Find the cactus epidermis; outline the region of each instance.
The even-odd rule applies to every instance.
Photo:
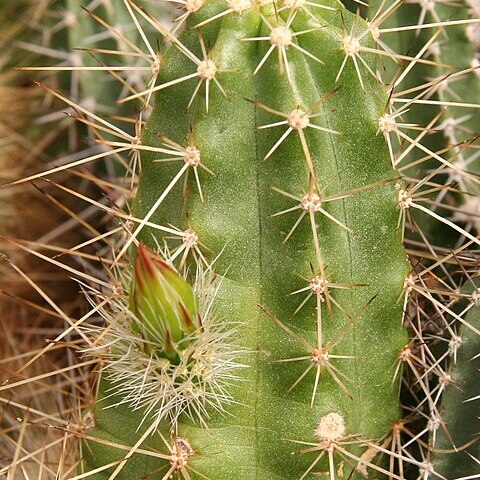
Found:
[[[374,43],[364,23],[332,2],[327,10],[305,2],[291,8],[253,5],[240,14],[234,10],[222,17],[207,21],[230,8],[224,1],[209,1],[189,15],[177,40],[166,34],[171,44],[163,56],[154,97],[155,106],[141,138],[142,152],[142,174],[136,201],[136,215],[144,220],[134,231],[122,252],[137,238],[150,246],[165,241],[185,259],[181,269],[218,257],[213,268],[223,280],[215,301],[218,314],[228,324],[239,325],[238,342],[246,351],[245,365],[230,393],[235,401],[222,413],[209,411],[208,427],[181,416],[169,428],[191,448],[179,467],[172,438],[170,460],[157,459],[160,466],[143,465],[134,474],[156,479],[177,470],[184,478],[288,480],[310,478],[322,471],[355,470],[356,458],[366,450],[361,439],[379,443],[399,416],[398,391],[393,380],[397,355],[407,340],[402,325],[402,290],[408,270],[398,225],[399,211],[396,177],[383,136],[376,131],[387,101],[382,85],[373,76],[376,58],[361,49]],[[97,436],[112,434],[119,443],[145,448],[151,440],[168,457],[168,448],[132,429],[103,433],[100,424],[121,425],[129,406],[103,410],[102,401],[97,406]],[[102,467],[124,457],[125,451],[90,444],[88,468]],[[180,245],[146,225],[148,221],[181,229]],[[118,464],[106,472],[115,471],[115,479],[132,478],[132,469]],[[325,428],[335,421],[335,436],[323,434]]]

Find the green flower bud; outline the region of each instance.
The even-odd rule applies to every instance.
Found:
[[[177,344],[187,335],[198,329],[201,325],[198,316],[198,309],[196,299],[192,288],[183,277],[146,246],[140,243],[134,265],[133,281],[130,296],[130,309],[138,319],[137,327],[147,340],[157,345],[166,357],[173,359],[177,357],[178,353]]]

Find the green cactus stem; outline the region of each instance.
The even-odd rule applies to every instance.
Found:
[[[454,67],[450,69],[439,69],[437,92],[439,100],[447,103],[442,120],[441,129],[445,143],[449,149],[449,157],[457,168],[448,171],[447,182],[452,181],[458,183],[460,189],[464,194],[455,199],[458,209],[451,214],[455,221],[467,224],[467,229],[473,229],[478,234],[479,228],[478,215],[480,208],[478,197],[479,190],[476,177],[480,171],[480,163],[477,157],[477,137],[480,131],[480,114],[478,109],[480,104],[480,27],[478,22],[450,27],[440,39],[437,54],[438,61]],[[440,5],[435,7],[438,16],[442,19],[454,20],[467,19],[473,22],[480,16],[480,7],[477,1],[467,1],[458,6]]]
[[[461,326],[459,335],[451,340],[451,349],[455,359],[443,394],[440,414],[445,428],[438,428],[432,462],[434,468],[437,473],[448,479],[465,478],[474,478],[480,474],[480,466],[478,462],[480,455],[480,444],[479,440],[480,422],[479,374],[480,366],[480,337],[478,333],[480,326],[478,299],[479,291],[475,290],[471,297],[473,305],[464,318],[466,325]]]
[[[154,109],[141,138],[142,152],[142,174],[136,202],[136,215],[143,219],[119,255],[137,238],[152,248],[166,241],[179,269],[214,268],[222,282],[215,297],[216,313],[227,328],[234,326],[245,364],[229,387],[233,402],[222,412],[208,407],[197,416],[178,415],[173,424],[163,421],[163,435],[171,428],[175,434],[160,451],[169,458],[135,471],[136,478],[163,478],[174,472],[183,478],[288,480],[313,477],[327,470],[333,475],[343,468],[353,478],[361,478],[355,466],[365,450],[362,439],[374,450],[399,417],[398,382],[393,381],[398,354],[407,341],[402,322],[403,285],[409,269],[397,225],[400,212],[397,180],[383,136],[376,133],[387,99],[382,85],[368,71],[375,69],[376,57],[360,49],[374,44],[369,34],[359,37],[368,26],[330,1],[329,10],[301,5],[297,9],[248,6],[213,19],[229,8],[223,1],[208,1],[196,12],[189,15],[177,41],[165,34],[172,44],[163,57],[156,88]],[[102,400],[96,406],[97,428],[90,435],[145,449],[160,433],[149,436],[133,429],[118,428],[131,407],[127,404],[105,410]],[[97,478],[134,479],[128,460],[138,458],[138,451],[119,463],[126,451],[89,442],[85,470],[98,470]],[[177,240],[162,236],[146,223],[178,227]],[[386,474],[379,457],[366,468]],[[120,392],[103,384],[101,396]],[[148,411],[142,426],[151,422]],[[158,21],[144,15],[157,27]]]

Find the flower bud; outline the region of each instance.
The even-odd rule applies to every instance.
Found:
[[[177,344],[187,335],[198,329],[200,324],[196,299],[192,288],[184,278],[145,245],[140,243],[134,265],[133,281],[130,296],[130,308],[139,321],[137,326],[146,339],[157,346],[170,359],[176,358],[178,354]]]

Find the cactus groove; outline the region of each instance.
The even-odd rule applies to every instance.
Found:
[[[400,415],[397,382],[392,382],[398,353],[407,341],[402,324],[402,290],[408,267],[397,224],[399,213],[396,177],[383,136],[377,134],[378,119],[383,113],[387,100],[383,88],[359,61],[362,87],[351,56],[336,84],[335,80],[344,59],[342,41],[356,20],[349,12],[313,9],[317,23],[300,7],[290,27],[299,49],[287,45],[288,66],[282,76],[276,48],[255,75],[255,71],[270,47],[271,30],[288,22],[290,11],[285,9],[276,15],[270,4],[261,8],[263,20],[255,7],[240,15],[234,12],[196,29],[196,25],[227,9],[225,2],[210,1],[190,17],[178,39],[202,61],[201,40],[218,70],[214,75],[227,95],[211,80],[207,113],[204,80],[191,107],[187,108],[199,78],[194,78],[156,91],[155,106],[141,139],[142,145],[167,148],[165,139],[198,149],[201,163],[155,162],[167,154],[142,152],[142,173],[136,201],[136,215],[160,225],[191,229],[198,235],[200,252],[210,261],[220,254],[214,268],[223,281],[216,303],[217,314],[233,325],[240,323],[239,342],[248,352],[243,360],[248,365],[231,391],[236,404],[228,407],[225,416],[211,411],[207,429],[182,417],[176,426],[178,436],[188,441],[192,448],[190,478],[286,480],[301,479],[320,452],[291,454],[307,448],[292,441],[319,443],[314,433],[321,417],[335,412],[345,420],[345,434],[380,442]],[[196,72],[197,65],[174,44],[164,53],[157,86]],[[329,358],[337,379],[324,367],[314,395],[317,365],[289,392],[290,388],[312,363],[306,343],[316,348],[319,316],[322,320],[322,347],[329,345],[331,354],[352,358]],[[97,403],[97,427],[88,434],[111,439],[112,425],[122,425],[122,418],[136,418],[125,406],[104,410],[104,402]],[[290,125],[259,128],[285,119],[264,108],[286,113],[314,110],[308,127],[292,131],[273,153],[268,154]],[[93,470],[123,457],[126,452],[89,443],[85,469]],[[136,471],[127,466],[116,478],[164,478],[171,464],[157,459],[154,466],[143,463]],[[158,230],[145,227],[137,238],[151,247],[166,240],[173,250],[179,243],[162,237]],[[118,442],[133,446],[141,435],[132,428],[117,428],[114,436]],[[288,295],[307,286],[316,275],[321,286],[294,316],[309,291]],[[154,212],[150,211],[183,167],[189,174],[184,173]],[[304,478],[316,478],[313,473],[329,470],[327,455]],[[275,214],[299,205],[299,199],[310,205],[312,213],[300,209],[271,217]],[[362,57],[374,71],[376,57],[362,52]],[[302,212],[307,212],[287,241],[283,241]],[[343,467],[348,476],[357,463],[350,458]],[[346,448],[358,456],[365,450],[357,444]],[[114,467],[91,478],[108,478]],[[341,456],[335,452],[335,472],[341,467]],[[194,270],[194,255],[190,252],[186,263]],[[368,34],[360,42],[368,46],[374,43]],[[163,453],[168,453],[154,437],[151,441]],[[316,295],[324,300],[317,315]],[[367,26],[357,20],[357,33]],[[302,361],[280,362],[304,356]],[[201,192],[194,172],[196,166]]]

